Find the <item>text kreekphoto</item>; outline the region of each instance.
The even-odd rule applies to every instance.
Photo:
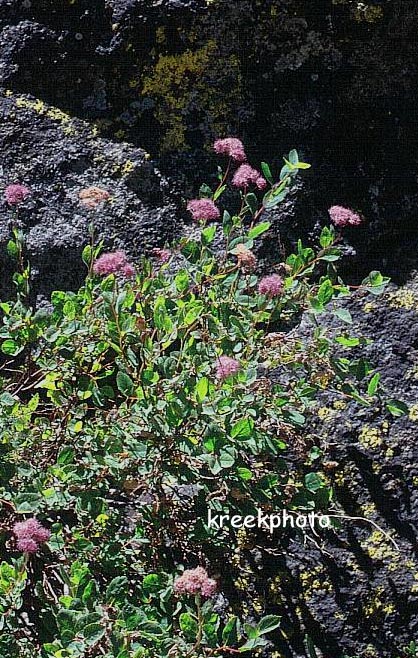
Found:
[[[220,530],[229,526],[235,529],[239,529],[243,528],[252,529],[256,528],[266,530],[271,534],[278,530],[284,530],[290,528],[294,528],[302,530],[309,528],[314,532],[319,529],[331,528],[331,520],[328,515],[311,512],[307,514],[297,513],[284,509],[274,513],[265,513],[259,508],[256,515],[244,515],[230,514],[229,512],[216,514],[210,509],[208,509],[207,518],[207,526],[209,530]]]

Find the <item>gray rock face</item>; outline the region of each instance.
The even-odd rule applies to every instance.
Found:
[[[204,170],[213,171],[214,161],[202,147],[218,135],[239,134],[251,148],[254,165],[259,158],[267,159],[278,169],[282,155],[295,146],[313,166],[307,181],[307,202],[297,215],[295,227],[300,233],[309,233],[316,220],[327,221],[327,208],[334,203],[349,205],[365,214],[366,226],[348,237],[357,255],[351,273],[365,264],[397,273],[401,253],[417,248],[416,214],[418,203],[416,180],[418,144],[414,119],[416,103],[418,43],[415,37],[418,26],[418,10],[414,0],[391,0],[360,3],[350,0],[266,0],[261,3],[255,0],[79,0],[75,2],[43,0],[4,0],[0,5],[0,83],[43,100],[97,124],[102,135],[136,144],[160,158],[159,167],[164,173],[196,186]]]
[[[175,222],[174,206],[169,204],[166,182],[150,162],[148,154],[127,144],[110,142],[95,136],[89,126],[81,121],[75,121],[61,112],[27,96],[2,96],[0,100],[0,190],[11,183],[20,182],[31,188],[32,196],[19,209],[17,221],[27,234],[27,248],[34,275],[34,292],[46,296],[52,289],[73,288],[80,285],[84,274],[80,258],[82,248],[89,240],[89,225],[93,223],[97,239],[103,239],[108,247],[123,248],[134,261],[143,253],[172,236]],[[12,211],[2,197],[0,204],[0,243],[2,267],[2,286],[7,287],[12,264],[5,257],[5,244],[9,237],[9,226]],[[78,195],[81,189],[96,186],[109,192],[112,197],[94,209],[83,208]]]

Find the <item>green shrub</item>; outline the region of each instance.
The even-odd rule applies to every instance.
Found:
[[[219,568],[219,554],[227,566],[238,540],[230,526],[216,533],[207,525],[207,513],[257,514],[257,510],[325,511],[333,495],[321,469],[323,455],[318,445],[307,451],[302,465],[288,457],[294,441],[302,435],[312,407],[323,390],[368,405],[377,393],[380,378],[366,362],[337,354],[335,348],[361,347],[362,339],[349,335],[350,313],[340,304],[351,292],[337,274],[339,235],[333,227],[323,228],[318,249],[299,245],[266,281],[257,275],[253,246],[271,227],[261,214],[283,200],[299,170],[307,167],[292,150],[276,184],[267,165],[262,170],[270,186],[260,205],[257,190],[243,189],[239,213],[224,212],[222,222],[199,222],[198,238],[184,238],[156,259],[142,259],[133,278],[122,253],[100,258],[100,245],[90,244],[82,252],[87,271],[85,285],[77,292],[53,292],[51,312],[33,309],[28,302],[30,271],[25,263],[23,234],[15,228],[7,250],[18,262],[16,301],[2,301],[3,324],[0,334],[2,392],[0,396],[1,452],[0,498],[6,529],[1,537],[5,556],[0,568],[0,600],[3,656],[41,655],[58,657],[99,656],[135,657],[214,656],[235,649],[250,651],[267,643],[266,635],[276,628],[280,619],[273,613],[250,624],[240,617],[239,600],[234,602],[227,570],[218,577],[218,590],[229,588],[230,609],[216,607],[216,598],[173,594],[175,573],[203,561],[210,572]],[[12,524],[36,516],[52,533],[38,551],[19,553]],[[229,183],[229,171],[221,174],[216,192],[203,185],[200,198],[218,205]],[[388,281],[375,271],[363,283],[363,291],[378,295]],[[311,319],[312,331],[303,339],[290,330],[303,314]],[[341,324],[329,331],[318,321],[329,313]]]

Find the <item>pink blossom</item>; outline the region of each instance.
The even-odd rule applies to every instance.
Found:
[[[206,571],[203,567],[197,567],[197,568],[185,571],[182,576],[176,579],[174,586],[174,590],[176,594],[200,594],[205,598],[209,598],[215,594],[217,589],[217,584],[215,580],[210,578],[209,577]]]
[[[234,160],[238,162],[245,162],[247,158],[245,152],[243,144],[240,139],[229,137],[231,138],[220,139],[216,140],[213,147],[217,154],[222,154],[230,156]]]
[[[328,211],[332,221],[335,225],[340,227],[351,226],[357,226],[362,223],[362,219],[359,214],[356,213],[350,209],[340,206],[336,205],[331,207]]]
[[[20,551],[27,553],[35,553],[37,552],[39,548],[39,544],[34,540],[29,538],[22,538],[17,541],[17,549]]]
[[[234,175],[232,182],[234,186],[241,188],[247,188],[250,184],[254,184],[260,190],[266,188],[267,182],[262,176],[259,171],[253,168],[247,164],[242,164],[237,170]]]
[[[187,207],[188,211],[192,214],[193,219],[197,221],[202,220],[215,220],[219,219],[220,215],[220,211],[212,200],[207,198],[201,199],[196,199],[189,201]]]
[[[259,281],[258,288],[259,293],[268,297],[272,298],[280,295],[283,291],[284,284],[282,278],[276,274],[272,274],[264,277]]]
[[[161,263],[164,263],[168,261],[171,257],[171,251],[167,249],[155,248],[151,251],[156,259],[157,258]]]
[[[235,375],[240,369],[240,363],[236,359],[226,356],[220,356],[216,361],[216,368],[217,366],[216,374],[217,378],[221,381],[232,375]]]
[[[260,175],[257,179],[255,183],[258,189],[263,190],[267,187],[267,182],[265,178]]]
[[[125,253],[122,251],[112,252],[103,254],[96,260],[93,266],[93,272],[98,275],[106,276],[110,274],[115,274],[119,273],[129,278],[135,275],[135,268],[127,260]]]
[[[126,278],[131,278],[135,276],[135,269],[131,263],[127,263],[122,267],[121,272]]]
[[[49,530],[41,525],[41,523],[35,518],[30,518],[25,521],[15,523],[13,527],[13,532],[18,540],[17,545],[18,550],[25,552],[32,553],[36,552],[41,544],[49,540],[51,534]]]
[[[24,201],[29,195],[30,197],[31,191],[26,186],[19,184],[12,184],[7,186],[5,190],[5,198],[7,202],[11,205],[17,205]]]
[[[246,247],[242,244],[238,244],[234,251],[238,261],[238,265],[243,268],[248,270],[252,270],[256,267],[257,259],[253,252]]]

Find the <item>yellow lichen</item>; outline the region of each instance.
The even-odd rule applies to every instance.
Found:
[[[127,175],[133,171],[135,167],[135,165],[131,160],[127,160],[122,167],[121,170],[122,175]]]
[[[376,304],[375,304],[372,302],[368,302],[363,305],[363,310],[365,313],[369,313],[373,312],[376,308]]]
[[[380,428],[365,426],[362,430],[358,438],[359,443],[363,446],[368,449],[374,449],[378,447],[382,444],[383,440]]]
[[[372,560],[388,562],[388,569],[392,571],[403,567],[399,560],[399,556],[394,546],[386,535],[382,532],[378,530],[374,530],[366,540],[362,542],[362,546]]]
[[[389,305],[394,308],[400,308],[408,310],[418,310],[418,295],[415,291],[408,289],[404,288],[400,288],[398,291],[393,292],[388,295]]]
[[[320,420],[324,422],[328,422],[332,419],[336,412],[332,409],[327,407],[322,407],[318,409],[317,413]]]
[[[362,22],[372,23],[379,20],[383,18],[383,10],[380,6],[372,5],[368,5],[362,2],[358,2],[354,12],[355,21]]]
[[[203,129],[211,136],[224,133],[228,126],[237,98],[241,92],[241,82],[240,61],[236,55],[231,55],[228,59],[220,58],[218,48],[215,41],[211,40],[206,45],[194,51],[190,50],[174,55],[160,55],[154,67],[149,70],[143,81],[142,95],[156,100],[156,118],[165,130],[162,146],[163,151],[185,148],[186,141],[187,117],[197,112],[203,116],[207,124]],[[228,78],[228,95],[224,94],[223,81]]]
[[[322,566],[318,566],[309,571],[300,572],[299,577],[305,598],[311,599],[315,594],[328,593],[332,592],[333,588],[332,584],[326,577],[326,569]]]
[[[372,517],[376,512],[376,505],[373,503],[368,503],[361,506],[362,515],[367,518]]]
[[[418,404],[417,404],[410,406],[409,415],[409,419],[414,422],[418,422]]]

